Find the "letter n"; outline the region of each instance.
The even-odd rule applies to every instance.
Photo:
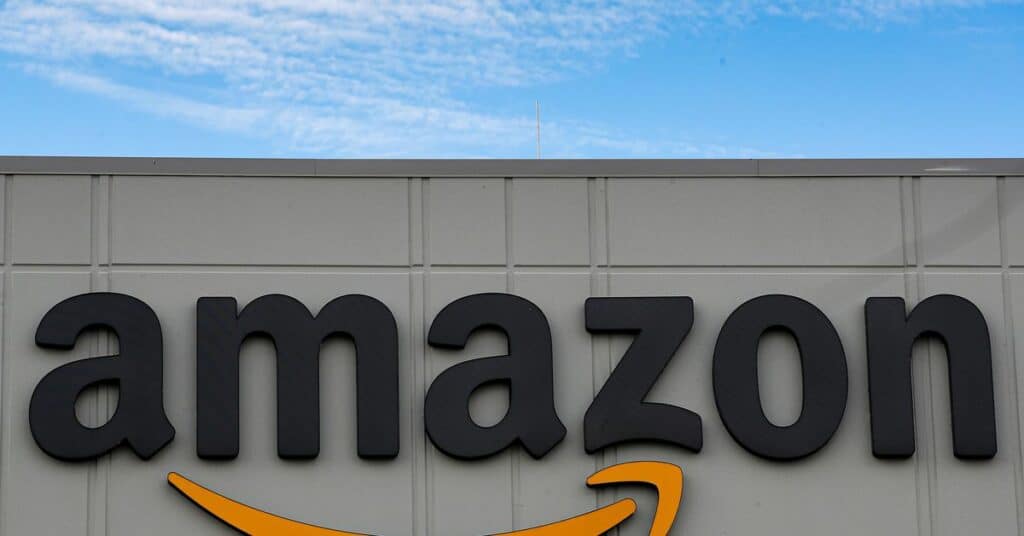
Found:
[[[903,298],[889,297],[868,298],[865,307],[868,355],[872,439],[873,453],[878,458],[904,458],[915,452],[913,393],[911,366],[912,345],[920,336],[933,335],[945,344],[948,362],[954,453],[959,458],[992,458],[997,451],[993,380],[989,332],[984,317],[975,305],[962,297],[947,295],[936,295],[921,301],[908,316]]]

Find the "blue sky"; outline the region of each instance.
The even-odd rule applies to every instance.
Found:
[[[535,157],[535,101],[541,105],[541,145],[543,157],[1023,157],[1024,147],[1024,3],[1017,1],[956,0],[736,0],[728,2],[635,0],[600,1],[442,0],[427,3],[393,0],[0,0],[0,154],[155,156],[380,157]]]

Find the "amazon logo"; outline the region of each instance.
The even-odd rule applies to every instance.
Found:
[[[202,459],[230,461],[239,455],[239,380],[242,344],[250,337],[270,337],[276,349],[277,453],[283,459],[316,459],[320,448],[319,348],[330,337],[348,337],[355,345],[356,373],[347,387],[356,390],[356,450],[360,458],[388,460],[398,456],[400,443],[398,323],[387,305],[370,296],[352,294],[335,298],[315,314],[293,297],[271,293],[240,307],[231,297],[199,297],[196,303],[196,455]],[[829,318],[813,304],[793,296],[774,294],[755,297],[737,307],[722,324],[713,354],[710,384],[721,422],[735,441],[754,456],[790,463],[823,449],[839,427],[846,409],[849,385],[844,345]],[[156,313],[145,302],[123,293],[89,293],[68,298],[52,307],[39,322],[34,339],[39,347],[69,350],[86,329],[107,329],[118,337],[120,354],[79,360],[56,367],[39,381],[29,403],[29,422],[34,441],[49,456],[71,462],[94,459],[120,447],[129,449],[142,459],[150,459],[174,439],[175,430],[164,409],[162,328]],[[425,430],[432,444],[448,456],[468,460],[490,457],[516,446],[540,460],[564,439],[567,428],[555,410],[551,325],[541,309],[529,300],[511,294],[491,293],[460,297],[439,311],[426,333],[429,345],[458,353],[480,329],[498,330],[507,338],[508,354],[467,360],[453,364],[433,380],[423,400]],[[988,459],[996,455],[996,424],[989,329],[979,308],[963,297],[943,294],[926,298],[909,310],[901,297],[870,297],[864,303],[872,450],[877,458],[909,458],[915,451],[911,355],[914,343],[925,336],[945,344],[948,366],[954,455],[967,459]],[[582,424],[585,451],[590,454],[624,443],[657,442],[697,453],[703,449],[703,417],[684,407],[645,401],[666,366],[675,358],[694,324],[695,303],[687,296],[588,298],[582,307],[582,324],[591,334],[622,334],[633,340],[587,409]],[[761,407],[758,367],[759,340],[769,331],[781,331],[795,339],[801,364],[803,402],[799,417],[789,426],[775,426]],[[216,518],[248,534],[358,534],[291,521],[218,494],[181,475],[170,474],[169,483]],[[591,476],[586,483],[594,487],[627,482],[652,484],[659,491],[659,504],[651,534],[666,534],[671,526],[682,492],[681,470],[655,461],[610,467]],[[600,534],[632,515],[636,504],[627,499],[592,512],[512,534]],[[83,391],[94,384],[115,384],[119,391],[118,405],[109,421],[96,428],[83,426],[75,415],[75,403]],[[508,388],[508,410],[494,426],[479,426],[469,414],[470,399],[481,386],[497,383]]]
[[[223,496],[176,473],[168,474],[168,483],[200,508],[237,531],[253,536],[278,536],[282,535],[309,536],[370,536],[364,533],[320,527],[272,514]],[[612,466],[595,473],[586,480],[587,485],[593,487],[624,483],[650,485],[658,492],[658,502],[649,532],[649,536],[666,536],[673,525],[682,496],[683,474],[678,466],[660,462],[632,462]],[[599,536],[613,529],[635,513],[637,506],[634,500],[626,498],[587,513],[541,526],[511,532],[493,533],[493,536]]]

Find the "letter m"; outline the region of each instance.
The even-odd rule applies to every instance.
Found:
[[[223,297],[202,297],[197,304],[197,455],[210,459],[233,459],[239,453],[239,363],[242,344],[249,336],[267,336],[273,341],[276,351],[278,455],[283,458],[313,458],[319,454],[319,352],[324,339],[338,335],[350,337],[354,342],[356,353],[356,372],[358,453],[361,458],[395,458],[399,449],[399,407],[397,326],[392,312],[378,300],[362,295],[349,295],[333,299],[315,316],[300,302],[288,296],[274,294],[260,297],[238,312],[236,299]]]

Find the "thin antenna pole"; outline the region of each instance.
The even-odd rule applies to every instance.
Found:
[[[536,149],[537,153],[536,158],[541,160],[541,142],[540,119],[540,106],[539,101],[535,101],[536,109]]]

